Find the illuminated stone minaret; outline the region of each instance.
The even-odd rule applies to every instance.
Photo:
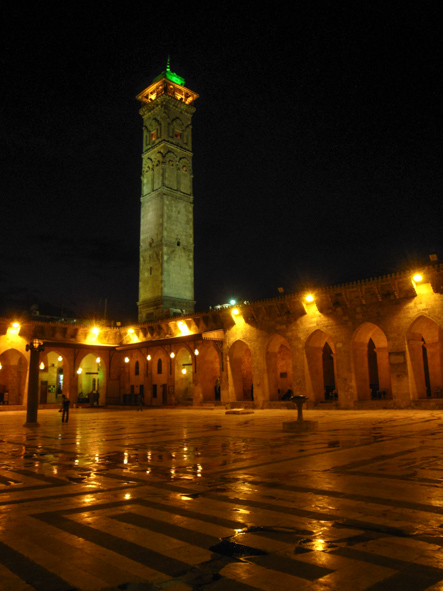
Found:
[[[192,168],[192,144],[191,119],[196,107],[192,106],[199,95],[184,86],[184,79],[170,71],[168,59],[167,69],[136,97],[141,103],[144,136],[143,143],[139,292],[139,322],[151,321],[163,315],[189,314],[194,312],[194,252]]]

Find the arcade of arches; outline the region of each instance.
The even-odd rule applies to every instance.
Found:
[[[410,290],[408,278],[397,277],[395,297],[382,297],[381,280],[377,283],[376,298],[371,298],[370,285],[344,290],[318,294],[315,304],[303,304],[299,295],[243,305],[235,317],[228,306],[221,310],[182,317],[181,321],[169,319],[155,325],[141,325],[128,329],[102,329],[103,336],[90,340],[86,329],[69,332],[68,328],[29,322],[20,329],[12,329],[12,320],[0,320],[0,405],[22,405],[26,403],[29,374],[29,354],[25,346],[33,339],[39,338],[44,346],[39,362],[39,404],[57,404],[64,393],[76,404],[135,404],[141,393],[146,405],[187,405],[220,404],[266,408],[281,405],[293,394],[306,394],[309,406],[360,408],[423,406],[429,403],[443,406],[443,315],[442,294],[429,282]],[[185,322],[189,335],[182,335],[177,327]]]

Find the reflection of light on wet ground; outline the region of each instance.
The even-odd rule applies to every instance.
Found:
[[[128,493],[124,495],[125,500],[126,499],[130,499],[131,497],[132,496]]]

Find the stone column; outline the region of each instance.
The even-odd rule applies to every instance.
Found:
[[[25,426],[30,427],[39,426],[37,419],[38,412],[39,378],[39,353],[44,351],[43,342],[37,339],[33,339],[30,343],[26,345],[26,350],[31,352],[30,353],[29,375],[27,405],[27,414]]]

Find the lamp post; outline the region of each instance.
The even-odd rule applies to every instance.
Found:
[[[39,370],[39,353],[44,351],[43,342],[37,339],[33,339],[30,343],[26,345],[26,351],[30,351],[30,357],[29,378],[28,387],[27,410],[27,416],[25,426],[39,426],[37,421],[38,405]]]

